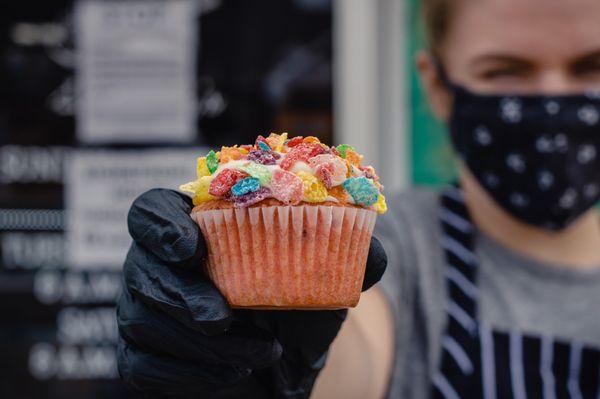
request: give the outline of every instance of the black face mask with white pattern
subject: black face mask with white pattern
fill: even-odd
[[[464,162],[483,187],[499,205],[516,218],[531,225],[552,230],[562,230],[593,207],[600,199],[600,97],[598,93],[582,95],[548,96],[540,95],[480,95],[453,84],[448,84],[454,95],[454,102],[450,125],[450,129],[453,145]]]

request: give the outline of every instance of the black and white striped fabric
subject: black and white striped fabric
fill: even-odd
[[[440,219],[443,227],[442,244],[445,251],[447,264],[446,273],[448,295],[446,308],[447,324],[442,343],[442,356],[440,369],[433,377],[433,398],[457,399],[461,398],[508,399],[542,398],[547,399],[600,399],[600,350],[578,342],[565,342],[549,336],[535,336],[518,331],[498,331],[480,320],[478,316],[478,295],[477,272],[479,263],[474,251],[474,230],[459,187],[453,185],[441,196]]]

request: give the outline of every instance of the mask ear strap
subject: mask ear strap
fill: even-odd
[[[433,55],[432,54],[431,58],[438,75],[441,81],[448,89],[452,91],[455,86],[451,81],[442,62],[437,56]]]

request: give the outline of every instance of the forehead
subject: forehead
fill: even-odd
[[[444,46],[444,56],[450,58],[476,56],[483,52],[499,52],[522,56],[540,58],[540,60],[555,60],[579,56],[582,52],[600,50],[600,0],[464,0],[458,3]]]

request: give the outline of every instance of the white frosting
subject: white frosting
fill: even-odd
[[[361,170],[360,169],[353,165],[351,165],[351,172],[354,177],[366,176],[365,175],[365,173]]]
[[[251,161],[247,160],[232,160],[223,164],[219,164],[218,168],[216,170],[213,174],[215,176],[219,174],[222,170],[229,169],[237,169],[242,166],[251,163]]]
[[[272,174],[277,170],[281,170],[280,166],[277,164],[275,165],[262,165],[264,166],[268,169],[271,174]]]
[[[290,169],[290,172],[296,174],[301,171],[302,171],[315,175],[315,171],[314,170],[311,166],[306,163],[302,161],[296,161]]]

